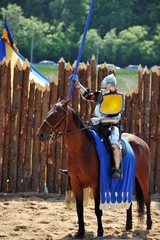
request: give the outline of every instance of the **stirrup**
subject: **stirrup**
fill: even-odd
[[[112,173],[112,177],[113,179],[118,178],[122,179],[123,177],[120,170],[116,168],[113,168]]]
[[[60,169],[59,168],[59,172],[65,175],[68,175],[68,170]]]

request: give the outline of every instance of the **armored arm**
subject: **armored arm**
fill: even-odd
[[[75,87],[79,92],[84,100],[90,101],[94,101],[95,100],[91,98],[93,98],[93,93],[91,93],[90,94],[89,89],[85,88],[82,84],[79,84],[81,83],[76,81],[74,85]]]

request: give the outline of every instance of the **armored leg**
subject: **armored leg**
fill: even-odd
[[[120,141],[119,136],[119,128],[117,126],[113,126],[110,128],[111,132],[111,136],[110,134],[109,139],[112,151],[113,159],[114,163],[112,171],[112,178],[122,178],[121,169],[120,170],[122,156],[121,145],[119,139]]]
[[[118,145],[113,145],[111,146],[112,150],[114,162],[114,165],[112,171],[112,178],[122,178],[121,170],[120,168],[122,156],[122,154],[121,150]]]

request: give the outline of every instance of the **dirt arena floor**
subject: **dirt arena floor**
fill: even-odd
[[[67,210],[65,204],[65,195],[57,195],[53,194],[42,198],[42,195],[35,195],[35,196],[26,194],[10,195],[0,194],[0,240],[4,239],[5,240],[68,240],[72,239],[77,229],[77,216],[75,210]],[[118,240],[122,239],[143,240],[149,239],[150,240],[160,240],[160,195],[152,195],[151,214],[152,212],[153,227],[151,231],[146,231],[145,219],[143,226],[138,223],[136,204],[133,200],[133,230],[129,232],[125,232],[125,225],[126,215],[124,210],[115,211],[111,210],[104,212],[103,217],[104,237],[99,239],[110,239]],[[84,239],[96,239],[97,225],[96,218],[94,212],[94,208],[87,206],[84,211],[86,233]]]

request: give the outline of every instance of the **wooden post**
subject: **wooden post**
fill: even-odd
[[[143,109],[144,109],[143,116],[143,134],[144,132],[143,139],[147,142],[145,143],[149,144],[149,131],[150,115],[150,74],[147,67],[145,67],[143,71],[143,76],[144,92]]]
[[[143,79],[142,78],[142,69],[141,64],[138,68],[138,130],[137,128],[138,132],[138,136],[142,138],[142,98],[143,98],[142,94],[143,90],[142,85],[143,87],[142,83]]]
[[[100,90],[101,89],[101,85],[104,75],[104,71],[103,73],[104,67],[104,65],[100,65],[98,71],[98,80],[97,78],[98,84],[97,82],[98,87],[97,90]],[[108,69],[108,68],[107,67],[107,69]]]
[[[6,122],[5,124],[6,116],[7,98],[7,75],[8,67],[6,62],[6,58],[4,58],[0,66],[0,192],[2,188],[2,176],[3,158],[4,154],[5,140],[5,128]],[[8,169],[4,170],[7,171],[7,170]]]
[[[138,117],[137,112],[138,114],[138,93],[139,92],[135,91],[132,93],[131,108],[131,121],[130,132],[136,135],[137,135],[137,129]]]
[[[66,101],[68,99],[68,95],[71,83],[71,81],[67,79],[72,75],[72,67],[69,62],[68,64],[67,62],[67,64],[64,70],[64,75],[63,90],[63,96]]]
[[[40,86],[38,84],[37,87],[35,94],[35,105],[34,120],[33,137],[33,146],[32,163],[32,176],[31,191],[37,192],[38,190],[39,192],[39,176],[40,160],[39,162],[40,156],[40,142],[37,136],[37,133],[40,127],[41,123],[41,100],[42,90]]]
[[[27,122],[26,142],[25,157],[24,163],[23,180],[23,191],[25,192],[29,192],[31,189],[31,176],[32,158],[32,153],[33,135],[33,129],[34,119],[33,119],[35,103],[35,83],[32,81],[30,81],[30,87],[28,105]]]
[[[102,74],[103,72],[102,76],[102,80],[107,76],[110,74],[109,71],[108,66],[106,62],[104,62],[104,64],[102,64],[103,69],[102,67],[103,71]]]
[[[157,67],[153,67],[152,69],[152,73],[151,92],[151,98],[150,125],[150,141],[151,161],[151,166],[150,185],[150,189],[151,193],[155,193],[155,191],[158,185],[157,183],[159,182],[160,184],[160,178],[158,177],[157,179],[157,174],[159,175],[160,173],[160,169],[159,167],[159,171],[157,171],[158,169],[158,165],[160,166],[160,164],[157,164],[159,162],[159,158],[156,158],[156,151],[159,155],[159,146],[157,143],[159,137],[157,133],[158,127],[159,117],[158,113],[160,108],[159,109],[160,93],[160,81],[159,72]]]
[[[77,89],[75,87],[72,95],[72,107],[76,112],[77,114],[79,111],[79,93]],[[72,73],[74,71],[76,63],[76,60],[72,66]]]
[[[71,81],[67,79],[71,76],[72,72],[72,67],[69,62],[65,67],[65,71],[64,84],[65,85],[64,92],[64,99],[68,99],[68,95],[70,88]],[[63,169],[66,169],[66,164],[68,156],[68,151],[63,138],[61,138],[60,144],[61,149],[60,150],[61,154],[60,161],[60,165],[59,167]],[[65,193],[66,189],[66,176],[63,175],[59,173],[59,168],[56,168],[57,172],[59,181],[59,193]],[[66,122],[65,124],[67,124]]]
[[[96,77],[96,60],[94,55],[93,54],[91,61],[91,91],[94,92],[97,90]]]
[[[124,123],[124,131],[128,133],[130,133],[131,119],[131,97],[129,92],[127,92],[125,96],[125,109],[124,114],[125,118]]]
[[[9,153],[10,137],[10,133],[11,115],[11,64],[9,60],[7,63],[8,68],[7,73],[7,89],[6,104],[6,108],[5,125],[5,143],[4,154],[3,161],[2,178],[2,192],[7,192],[8,190],[8,182],[7,184],[8,176],[9,158]],[[1,85],[0,88],[1,90]],[[0,94],[1,96],[1,92]]]
[[[56,157],[56,142],[54,141],[50,142],[49,143],[48,153],[47,168],[47,184],[49,193],[53,193],[56,192],[55,189],[56,179],[55,175]],[[51,81],[50,86],[50,98],[49,102],[50,108],[51,109],[54,103],[55,104],[57,102],[58,86],[58,80],[57,78],[53,78]]]
[[[109,74],[114,74],[116,77],[116,72],[114,68],[114,65],[111,65],[109,70]]]
[[[13,100],[12,104],[11,121],[11,133],[10,131],[11,136],[10,149],[9,162],[10,160],[9,169],[9,192],[16,192],[17,188],[17,163],[18,151],[19,137],[20,121],[21,103],[22,83],[22,67],[20,61],[18,60],[14,68],[13,90]]]
[[[19,149],[17,162],[18,166],[17,175],[17,192],[21,192],[23,188],[22,185],[23,185],[22,180],[23,182],[23,170],[25,154],[25,150],[26,144],[25,146],[26,140],[26,120],[27,112],[28,94],[28,85],[29,81],[30,65],[27,59],[24,63],[23,65],[23,69],[22,86],[22,91],[21,104],[20,123],[20,130],[19,141],[19,145],[18,147]]]
[[[62,145],[61,140],[56,137],[56,143],[55,154],[56,158],[55,169],[55,182],[54,180],[55,186],[55,192],[58,193],[61,191],[61,177],[59,173],[60,163],[62,155],[61,154]],[[62,57],[59,61],[59,65],[58,78],[58,97],[64,96],[65,86],[65,66],[65,62],[63,58]]]
[[[57,62],[59,63],[58,70],[58,98],[62,96],[63,96],[64,90],[64,76],[65,62],[63,58],[62,58]]]
[[[86,77],[87,83],[86,87],[90,89],[91,89],[91,68],[89,62],[87,62],[86,69]],[[87,101],[86,104],[86,121],[89,121],[91,117],[91,103]]]
[[[48,143],[40,143],[40,168],[39,185],[39,190],[40,192],[44,192],[46,183],[46,169],[47,157],[47,153]],[[46,86],[43,93],[42,106],[42,113],[41,124],[46,117],[49,110],[49,100],[50,94],[49,89],[50,91],[49,87]]]
[[[97,88],[96,81],[96,61],[95,56],[92,56],[91,63],[91,92],[95,93],[93,92],[95,92]],[[96,103],[91,103],[91,114],[92,116],[95,108]]]
[[[86,67],[84,63],[83,62],[79,68],[79,80],[84,87],[86,88],[87,86],[86,71]],[[83,122],[87,121],[86,120],[86,107],[87,109],[86,104],[87,106],[86,102],[87,103],[81,96],[80,101],[80,117]]]

